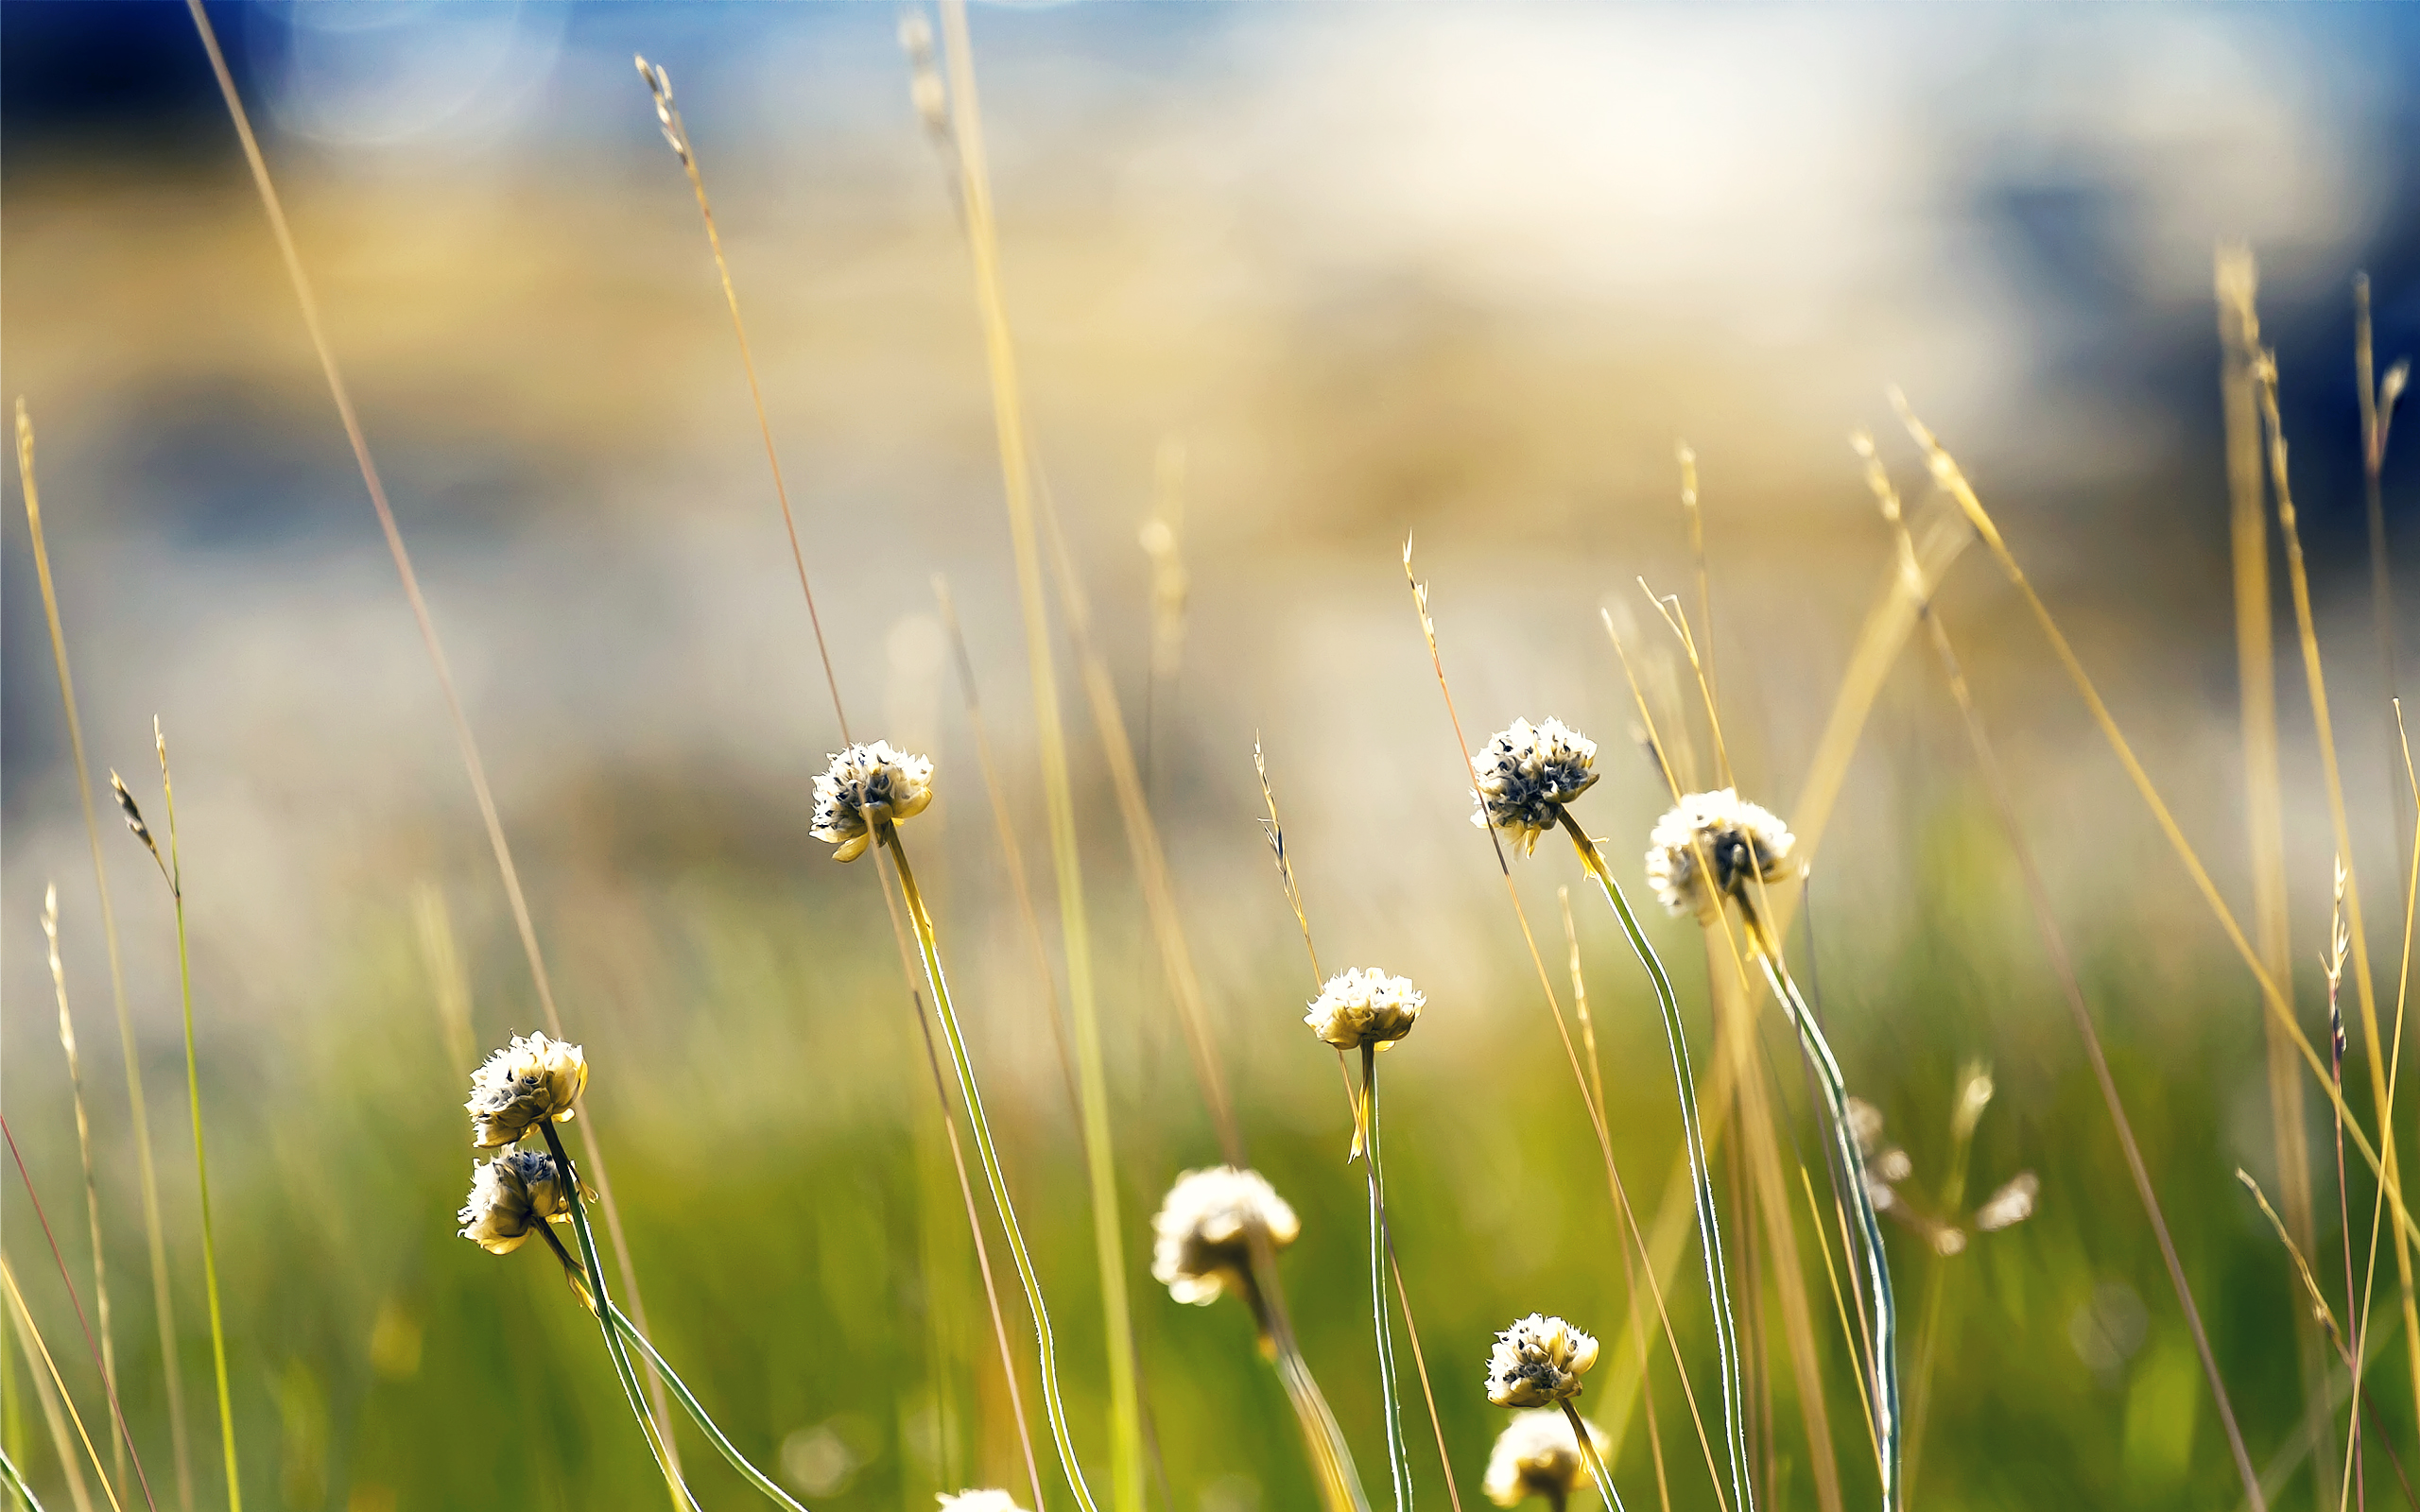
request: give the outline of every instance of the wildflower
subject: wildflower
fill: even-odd
[[[514,1144],[541,1123],[569,1121],[585,1086],[587,1072],[582,1048],[538,1033],[514,1039],[472,1074],[472,1094],[465,1107],[472,1115],[475,1149]]]
[[[521,1246],[543,1221],[562,1221],[568,1217],[559,1173],[551,1156],[541,1151],[511,1150],[483,1163],[475,1162],[473,1187],[458,1217],[460,1234],[493,1254],[508,1254]]]
[[[2021,1172],[1999,1189],[1974,1213],[1972,1223],[1978,1230],[1987,1232],[2004,1229],[2023,1221],[2033,1213],[2039,1188],[2039,1179],[2031,1171]]]
[[[1500,1435],[1492,1451],[1482,1486],[1487,1497],[1499,1507],[1512,1507],[1531,1496],[1541,1496],[1559,1508],[1586,1480],[1588,1471],[1576,1436],[1563,1411],[1547,1409],[1525,1412],[1514,1417]],[[1596,1423],[1584,1423],[1599,1458],[1611,1450],[1610,1440]]]
[[[1300,1219],[1264,1177],[1253,1171],[1222,1166],[1182,1174],[1170,1189],[1155,1220],[1156,1240],[1152,1275],[1181,1302],[1206,1306],[1230,1283],[1250,1291],[1250,1228],[1262,1228],[1272,1251],[1291,1245],[1300,1234]]]
[[[1479,755],[1472,758],[1477,808],[1471,818],[1475,826],[1501,830],[1528,853],[1533,853],[1538,834],[1561,822],[1563,807],[1595,783],[1596,745],[1551,717],[1536,728],[1522,718],[1490,740]]]
[[[1381,1050],[1410,1033],[1426,1000],[1408,979],[1371,969],[1351,969],[1330,979],[1304,1019],[1322,1040],[1343,1051],[1373,1045]]]
[[[900,752],[882,740],[868,746],[859,744],[833,756],[828,771],[815,780],[816,806],[811,832],[816,838],[837,845],[835,859],[845,863],[861,856],[882,828],[921,813],[931,801],[932,761],[925,757]]]
[[[1732,788],[1685,796],[1654,826],[1646,860],[1647,878],[1670,914],[1691,913],[1710,920],[1729,896],[1746,900],[1749,885],[1778,883],[1787,875],[1784,865],[1795,841],[1786,824],[1769,810],[1739,799]]]
[[[1531,1314],[1498,1333],[1489,1362],[1487,1386],[1490,1401],[1498,1406],[1537,1409],[1581,1394],[1581,1378],[1595,1365],[1599,1352],[1599,1341],[1559,1317]]]
[[[940,1494],[938,1500],[942,1512],[1021,1512],[1010,1492],[999,1489],[987,1488],[964,1490],[954,1495],[946,1493]]]

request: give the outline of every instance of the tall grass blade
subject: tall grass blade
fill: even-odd
[[[35,433],[23,398],[16,404],[17,456],[34,558],[74,763],[80,808],[92,857],[128,1090],[130,1135],[134,1145],[180,1507],[192,1512],[194,1503],[188,1424],[163,1217],[139,1054],[125,981],[122,954],[92,789],[91,775],[46,545],[35,468]]]
[[[104,1234],[89,1119],[60,944],[58,897],[55,884],[46,887],[43,923],[58,1009],[59,1035],[67,1070],[77,1130],[89,1233],[100,1368],[112,1402],[118,1400],[118,1380],[104,1250]],[[127,1476],[126,1441],[112,1438],[112,1477],[122,1484]]]
[[[0,1255],[0,1280],[24,1337],[30,1341],[44,1369],[35,1376],[46,1411],[53,1415],[53,1432],[63,1471],[80,1509],[89,1512],[91,1504],[74,1452],[59,1430],[58,1415],[61,1410],[74,1431],[112,1512],[125,1512],[81,1418],[52,1356],[34,1323],[14,1273],[4,1253]]]

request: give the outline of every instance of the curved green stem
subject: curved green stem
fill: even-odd
[[[1083,1512],[1098,1512],[1076,1456],[1060,1388],[1055,1345],[1046,1303],[1017,1218],[989,1126],[971,1058],[953,1005],[939,954],[936,932],[894,826],[885,825],[880,838],[890,851],[915,931],[919,950],[981,1163],[1035,1325],[1041,1384],[1054,1444],[1069,1485]]]
[[[43,1512],[43,1506],[17,1467],[4,1452],[0,1452],[0,1480],[29,1512]]]
[[[1587,1427],[1571,1400],[1566,1398],[1561,1401],[1561,1406],[1575,1435],[1580,1453],[1600,1493],[1614,1512],[1624,1512],[1623,1505],[1607,1469],[1599,1454]]]
[[[642,1350],[672,1392],[721,1454],[752,1485],[790,1512],[808,1512],[805,1508],[739,1453],[678,1375],[646,1337],[618,1308],[608,1302],[605,1306],[614,1325],[620,1330],[627,1340]]]
[[[1400,1425],[1397,1377],[1386,1289],[1386,1228],[1380,1146],[1378,1096],[1375,1086],[1376,1044],[1361,1046],[1363,1104],[1366,1140],[1366,1172],[1369,1204],[1369,1254],[1374,1331],[1380,1373],[1381,1405],[1392,1487],[1396,1512],[1409,1512],[1412,1500],[1409,1472]]]

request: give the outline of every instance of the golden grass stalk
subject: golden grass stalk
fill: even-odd
[[[1869,461],[1869,477],[1897,532],[1900,565],[1921,591],[1927,624],[1974,751],[2017,862],[2039,933],[2092,1068],[2189,1330],[2249,1502],[2256,1510],[2266,1503],[2200,1315],[2085,1003],[2031,849],[2024,839],[2018,812],[1936,607],[1932,604],[1891,490],[1876,463]],[[1905,421],[1932,463],[1934,476],[1960,503],[2055,638],[2056,632],[1991,523],[1955,466],[1893,393]],[[2056,639],[2065,658],[2074,666],[2063,637]],[[2343,1108],[2342,1094],[2330,1089],[2336,1107]],[[1869,440],[1860,449],[1871,459]],[[2139,772],[2121,745],[2130,767]],[[2248,949],[2236,930],[2238,948]],[[2097,694],[2089,699],[2100,711]]]
[[[1113,1503],[1121,1512],[1139,1512],[1144,1492],[1144,1462],[1132,1327],[1085,902],[1069,770],[1032,498],[1033,472],[1014,353],[1005,305],[972,48],[963,0],[942,0],[942,14],[947,59],[950,118],[959,170],[957,176],[983,331],[1032,686],[1036,728],[1063,940],[1068,997],[1073,1025],[1110,1377]],[[1069,1459],[1070,1480],[1080,1481]]]
[[[2288,994],[2292,993],[2290,921],[2285,864],[2283,805],[2274,682],[2274,643],[2261,438],[2255,371],[2260,350],[2256,298],[2257,269],[2249,251],[2239,247],[2221,247],[2216,255],[2215,283],[2223,356],[2221,386],[2224,417],[2248,839],[2254,894],[2253,914],[2264,966]],[[2306,1250],[2316,1246],[2315,1211],[2303,1089],[2290,1040],[2274,1020],[2262,1016],[2273,1133],[2280,1193],[2290,1231]],[[2301,1308],[2294,1309],[2303,1388],[2323,1498],[2334,1453],[2325,1383],[2326,1358],[2323,1340]]]
[[[265,159],[201,0],[188,0],[188,7],[235,129],[300,311],[442,696],[455,739],[480,814],[549,1032],[560,1040],[564,1034],[529,909],[477,747],[445,655],[320,314],[316,299]],[[599,1203],[633,1317],[644,1327],[647,1315],[592,1111],[589,1146]],[[649,1370],[648,1388],[658,1415],[670,1417],[663,1387]],[[678,1445],[667,1445],[677,1469]]]
[[[1638,1229],[1613,1152],[1604,1107],[1594,1097],[1498,836],[1491,827],[1488,835],[1531,960],[1598,1144],[1611,1197],[1629,1237],[1635,1239]],[[1724,1473],[1716,1457],[1671,1323],[1656,1265],[1651,1262],[1644,1272],[1681,1383],[1720,1507],[1728,1512],[1732,1503],[1723,1497]],[[1411,539],[1407,537],[1402,560],[1415,613],[1467,775],[1472,770],[1469,745],[1461,726],[1443,662],[1426,586],[1413,573]],[[1729,1327],[1727,1281],[1720,1282],[1719,1237],[1704,1248],[1719,1339]],[[1684,1095],[1685,1156],[1689,1164],[1691,1196],[1711,1199],[1710,1189],[1697,1180],[1701,1149],[1685,1136],[1695,1118],[1695,1105]],[[1734,1495],[1741,1489],[1744,1460],[1737,1452],[1737,1414],[1726,1418],[1726,1445],[1732,1447]],[[1634,949],[1645,951],[1651,977],[1669,986],[1644,937],[1633,936]],[[1726,1413],[1736,1398],[1732,1373],[1726,1370],[1724,1382]],[[1675,1041],[1676,1066],[1685,1050]],[[1677,1259],[1679,1236],[1675,1231],[1672,1253]],[[1693,1207],[1703,1217],[1704,1207]]]
[[[31,1345],[43,1368],[39,1372],[32,1372],[64,1475],[79,1512],[92,1512],[93,1505],[73,1446],[66,1441],[65,1427],[71,1425],[113,1512],[124,1511],[66,1385],[32,1318],[6,1253],[0,1253],[0,1286],[4,1286],[21,1333]]]
[[[175,917],[189,1105],[195,1149],[202,1239],[206,1302],[212,1335],[214,1366],[230,1512],[241,1512],[241,1488],[228,1372],[224,1325],[216,1273],[215,1237],[202,1115],[199,1100],[189,948],[172,780],[164,729],[155,715],[155,748],[161,774],[169,844],[164,855],[122,780],[112,771],[112,783],[130,828],[154,860],[168,889]]]
[[[67,1069],[76,1124],[89,1231],[100,1364],[106,1388],[113,1402],[118,1395],[118,1380],[103,1244],[103,1228],[90,1128],[75,1032],[60,948],[58,893],[55,883],[46,886],[43,922],[59,1015],[59,1035]],[[123,1483],[127,1472],[126,1445],[122,1439],[112,1438],[112,1477]]]
[[[23,398],[16,405],[17,455],[33,551],[76,773],[80,808],[91,851],[129,1096],[130,1123],[135,1152],[180,1506],[193,1512],[193,1488],[187,1419],[163,1218],[139,1053],[125,980],[119,938],[91,782],[91,766],[86,751],[43,529],[35,465],[35,432]]]
[[[2287,442],[2279,412],[2277,369],[2273,352],[2266,352],[2256,372],[2268,439],[2268,457],[2278,521],[2286,547],[2289,576],[2334,839],[2342,868],[2344,918],[2375,1101],[2382,1115],[2379,1128],[2382,1184],[2397,1183],[2398,1157],[2391,1125],[2383,1117],[2388,1106],[2386,1056],[2382,1042],[2352,842],[2308,583],[2289,477]],[[2416,1300],[2411,1246],[2399,1228],[2394,1242],[2409,1366],[2415,1394],[2415,1410],[2420,1410],[2420,1300]]]

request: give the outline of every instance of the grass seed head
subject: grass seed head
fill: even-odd
[[[1473,825],[1499,831],[1531,855],[1539,834],[1560,823],[1563,807],[1595,783],[1596,744],[1550,717],[1535,727],[1523,718],[1491,738],[1480,753],[1470,758],[1475,779]]]
[[[1585,1483],[1589,1471],[1566,1416],[1556,1408],[1518,1413],[1499,1435],[1491,1453],[1482,1486],[1490,1501],[1499,1507],[1512,1507],[1531,1497],[1544,1497],[1560,1506]],[[1612,1445],[1603,1431],[1592,1421],[1585,1424],[1599,1457],[1611,1452]]]
[[[510,1150],[484,1163],[475,1162],[472,1189],[458,1216],[458,1233],[493,1254],[509,1254],[525,1243],[542,1221],[564,1221],[569,1217],[559,1171],[550,1154],[532,1150]]]
[[[1732,788],[1687,795],[1654,826],[1646,856],[1647,878],[1668,913],[1712,919],[1727,898],[1737,897],[1746,904],[1754,885],[1778,884],[1788,875],[1787,861],[1795,841],[1786,823],[1767,809],[1740,799]]]
[[[848,863],[864,853],[883,827],[918,815],[931,802],[933,764],[927,757],[901,752],[880,740],[869,745],[856,745],[833,756],[827,772],[815,780],[816,805],[812,832],[816,838],[837,846],[835,860]]]
[[[575,1116],[575,1105],[584,1090],[588,1073],[582,1048],[537,1032],[526,1037],[517,1036],[472,1074],[472,1094],[465,1106],[472,1118],[475,1149],[514,1144],[541,1123],[568,1121]]]
[[[1411,1032],[1426,1000],[1407,978],[1389,975],[1374,968],[1355,968],[1331,978],[1305,1016],[1305,1022],[1322,1041],[1340,1050],[1353,1050],[1374,1045],[1382,1050]]]
[[[1487,1389],[1490,1401],[1498,1407],[1545,1408],[1581,1394],[1582,1377],[1595,1366],[1599,1350],[1599,1341],[1560,1317],[1531,1314],[1497,1333],[1488,1366]]]
[[[1272,1250],[1285,1248],[1300,1237],[1300,1219],[1259,1173],[1229,1165],[1183,1173],[1169,1190],[1155,1219],[1155,1247],[1152,1274],[1179,1302],[1207,1306],[1229,1285],[1249,1285],[1252,1227],[1262,1228]]]

